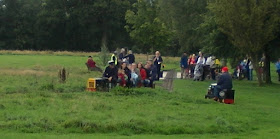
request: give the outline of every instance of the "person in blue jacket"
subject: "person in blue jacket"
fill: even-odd
[[[277,63],[276,64],[276,68],[278,75],[278,81],[280,81],[280,58],[279,58]]]
[[[187,72],[188,72],[187,68],[188,70],[188,59],[187,54],[185,51],[182,56],[180,61],[181,73],[181,79],[183,79],[185,77],[186,78],[188,74]]]
[[[221,98],[219,94],[222,90],[226,89],[229,90],[233,88],[232,79],[231,75],[228,73],[228,69],[227,67],[223,67],[222,70],[222,74],[219,78],[217,82],[217,86],[214,89],[214,96],[215,96],[214,100],[216,101],[218,100],[222,100],[219,98]]]

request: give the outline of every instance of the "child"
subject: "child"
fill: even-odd
[[[126,81],[128,78],[124,71],[125,70],[119,69],[118,72],[119,87],[120,86],[125,87],[126,85]]]

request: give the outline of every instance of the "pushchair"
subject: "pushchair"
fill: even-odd
[[[198,81],[202,79],[203,71],[203,65],[202,64],[198,64],[195,66],[194,75],[194,81]]]

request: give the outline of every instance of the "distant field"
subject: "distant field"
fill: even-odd
[[[140,88],[142,89],[127,89],[117,88],[108,93],[95,92],[97,93],[85,92],[86,80],[90,77],[98,77],[102,74],[93,72],[88,73],[84,64],[88,55],[94,55],[94,59],[99,62],[97,53],[45,52],[19,52],[14,51],[8,52],[0,51],[0,132],[1,138],[96,138],[280,138],[280,118],[279,120],[280,111],[279,104],[280,96],[279,92],[280,88],[273,66],[272,77],[274,84],[262,87],[258,87],[256,81],[251,82],[245,81],[234,81],[234,88],[236,91],[236,103],[233,105],[220,104],[204,98],[207,88],[211,81],[199,82],[194,82],[190,80],[175,80],[174,92],[170,93],[160,88],[154,89]],[[64,84],[58,81],[58,70],[64,66],[69,73],[67,82]],[[165,57],[166,65],[167,69],[178,68],[179,58],[172,58]],[[146,55],[136,55],[136,58],[144,62],[146,59]]]

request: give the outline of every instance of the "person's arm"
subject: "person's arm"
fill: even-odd
[[[163,61],[162,57],[160,55],[159,57],[159,62],[162,63]]]
[[[108,67],[107,67],[104,72],[103,75],[103,77],[107,77],[108,71]]]

